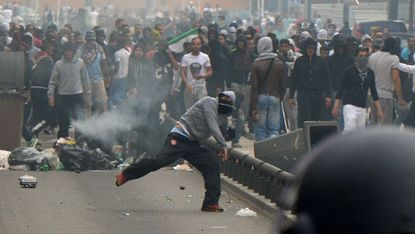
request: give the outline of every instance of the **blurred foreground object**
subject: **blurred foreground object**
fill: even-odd
[[[415,158],[414,131],[401,131],[390,128],[384,128],[353,132],[330,140],[315,149],[298,167],[295,174],[295,180],[291,187],[286,191],[283,201],[280,205],[285,208],[290,209],[297,215],[297,219],[287,227],[279,228],[276,233],[315,233],[322,234],[335,233],[339,234],[348,233],[415,233],[415,179]],[[283,219],[278,219],[279,225]]]

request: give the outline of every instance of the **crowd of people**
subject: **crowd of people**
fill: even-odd
[[[401,48],[400,39],[390,36],[388,30],[374,30],[360,38],[353,37],[351,29],[346,25],[339,30],[328,18],[324,24],[319,16],[312,22],[306,22],[301,17],[277,16],[270,20],[235,19],[226,24],[227,19],[219,12],[206,9],[199,15],[192,6],[177,12],[171,17],[169,11],[150,19],[144,14],[121,17],[115,14],[114,26],[107,23],[113,19],[108,8],[97,10],[93,8],[81,9],[70,20],[62,16],[58,27],[51,12],[46,10],[42,25],[17,23],[11,17],[0,25],[0,50],[5,51],[21,51],[25,53],[26,63],[25,83],[30,99],[25,108],[27,113],[22,134],[29,145],[36,144],[38,134],[43,130],[50,133],[59,126],[57,137],[68,137],[71,118],[78,119],[92,118],[108,111],[116,111],[130,99],[134,99],[149,121],[157,119],[163,103],[168,114],[176,120],[188,109],[205,96],[215,97],[223,91],[232,90],[236,95],[235,111],[231,114],[236,133],[231,145],[236,148],[241,147],[239,140],[245,132],[252,133],[258,141],[303,127],[304,121],[337,120],[341,129],[345,131],[377,124],[405,124],[411,126],[415,124],[415,108],[408,108],[413,96],[412,74],[414,61],[415,37],[408,38],[408,48]],[[169,40],[197,28],[197,34],[183,43],[181,51],[174,51],[169,48]],[[74,12],[65,8],[64,12]]]

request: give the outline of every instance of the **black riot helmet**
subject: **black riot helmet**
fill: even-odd
[[[287,190],[281,206],[289,206],[297,216],[296,221],[287,227],[278,229],[277,233],[289,234],[293,233],[304,234],[402,234],[415,233],[415,132],[411,130],[400,131],[399,129],[384,128],[353,132],[331,140],[317,147],[299,166],[295,176],[295,183]]]

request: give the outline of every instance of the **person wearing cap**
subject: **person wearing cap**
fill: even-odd
[[[326,46],[328,46],[328,42],[329,40],[327,32],[325,29],[321,29],[317,34],[317,48],[316,52],[317,56],[319,56],[321,55],[320,52],[321,47]]]
[[[371,37],[367,34],[363,35],[363,36],[361,40],[361,47],[366,48],[370,49],[369,50],[370,55],[371,54],[373,49],[373,41],[372,37]]]
[[[305,121],[317,121],[321,119],[322,108],[324,105],[327,109],[331,103],[330,78],[328,67],[326,63],[319,57],[315,54],[316,48],[316,42],[311,38],[307,38],[304,43],[306,54],[296,60],[292,74],[290,89],[290,98],[289,103],[290,107],[296,106],[294,96],[297,91],[298,115],[298,127],[302,129]]]
[[[236,99],[235,93],[231,91],[226,91],[219,94],[217,98],[209,97],[204,97],[187,110],[169,133],[163,147],[157,155],[153,157],[145,157],[129,166],[118,175],[115,180],[116,186],[120,186],[128,181],[140,178],[148,174],[172,163],[181,158],[185,159],[196,168],[200,171],[204,179],[206,192],[201,210],[208,212],[224,212],[223,208],[219,204],[221,192],[219,161],[215,154],[201,145],[201,141],[213,136],[220,148],[219,156],[224,160],[228,160],[228,148],[224,136],[225,131],[227,124],[227,117],[232,113]]]
[[[108,100],[105,88],[104,77],[101,67],[101,65],[106,58],[103,48],[96,42],[96,33],[93,31],[87,31],[85,38],[85,44],[81,45],[77,51],[77,55],[84,61],[87,70],[91,85],[91,103],[86,103],[86,117],[91,117],[93,107],[94,114],[101,114],[107,111],[107,104]]]
[[[49,105],[54,108],[55,104],[55,100],[54,93],[56,88],[58,91],[59,101],[59,129],[57,137],[59,138],[63,137],[64,138],[69,136],[69,130],[70,118],[79,119],[83,119],[85,110],[85,104],[90,102],[90,98],[91,88],[85,64],[82,59],[78,58],[76,55],[76,45],[67,42],[63,47],[64,54],[60,60],[56,62],[53,68],[48,87],[48,93]]]

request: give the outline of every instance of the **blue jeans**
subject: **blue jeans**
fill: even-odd
[[[127,79],[125,78],[118,78],[120,79],[115,79],[111,85],[110,90],[110,100],[112,104],[116,106],[123,102],[126,98],[127,89],[126,91]]]
[[[260,116],[259,121],[255,122],[254,123],[255,140],[258,141],[262,140],[266,138],[273,137],[279,135],[278,131],[280,124],[280,118],[281,106],[279,98],[273,96],[259,95],[256,106],[256,110]]]

